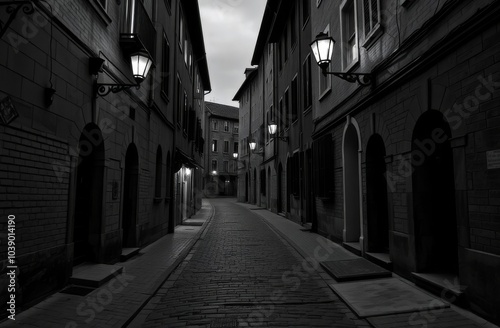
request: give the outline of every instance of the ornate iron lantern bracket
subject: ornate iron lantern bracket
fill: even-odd
[[[20,10],[22,10],[24,14],[29,15],[33,14],[35,10],[33,3],[39,0],[23,0],[21,1],[6,1],[0,2],[0,6],[8,6],[5,10],[9,16],[5,23],[0,20],[0,37],[1,39],[9,27],[16,17]]]

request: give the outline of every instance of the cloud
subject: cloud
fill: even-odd
[[[252,57],[264,10],[267,0],[199,0],[200,9],[203,27],[205,44],[212,88],[212,93],[207,96],[207,100],[234,106],[239,106],[232,99],[244,80],[244,69],[251,66],[250,62]]]

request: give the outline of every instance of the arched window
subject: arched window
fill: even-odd
[[[162,181],[162,153],[161,146],[158,146],[157,150],[156,159],[156,166],[155,187],[155,198],[161,197]]]

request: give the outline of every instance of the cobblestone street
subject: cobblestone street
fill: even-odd
[[[131,326],[164,327],[196,326],[217,327],[255,326],[350,327],[369,326],[365,321],[359,320],[333,292],[313,267],[320,270],[314,263],[308,262],[269,227],[261,217],[229,200],[221,199],[214,199],[215,215],[204,234],[187,257],[159,290],[157,294],[138,316]]]

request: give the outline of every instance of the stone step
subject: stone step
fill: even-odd
[[[122,251],[120,258],[120,262],[124,262],[133,257],[139,253],[140,248],[123,248]]]
[[[351,252],[359,256],[363,256],[362,255],[360,244],[359,242],[343,242],[342,244],[344,248],[345,248]]]
[[[390,271],[394,270],[393,269],[393,264],[388,253],[383,253],[365,252],[365,257],[372,262]]]
[[[346,281],[361,280],[391,277],[393,273],[371,262],[364,258],[358,258],[356,259],[338,260],[332,261],[320,262],[321,266],[338,282],[344,282]]]
[[[123,270],[122,266],[102,264],[90,263],[84,263],[73,268],[73,273],[69,280],[70,284],[74,285],[92,287],[99,287],[107,282],[117,275],[121,274]]]
[[[463,290],[462,290],[457,276],[452,274],[438,273],[420,273],[412,272],[415,284],[420,287],[447,301],[447,302],[462,306],[467,306],[466,298]]]

